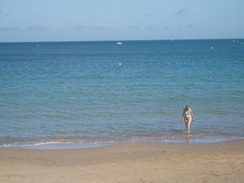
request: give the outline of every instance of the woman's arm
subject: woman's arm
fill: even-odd
[[[194,114],[191,108],[191,112],[190,110],[192,117],[192,121],[194,121]]]
[[[185,110],[184,108],[182,115],[182,120],[184,123],[184,116],[186,108]]]

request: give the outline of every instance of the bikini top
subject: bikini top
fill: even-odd
[[[190,115],[191,114],[190,111],[186,111],[185,114],[186,115]]]

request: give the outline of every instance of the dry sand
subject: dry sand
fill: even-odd
[[[0,183],[31,183],[128,183],[180,183],[184,182],[193,183],[210,183],[217,182],[221,183],[225,182],[236,183],[240,183],[244,182],[244,140],[237,140],[235,141],[207,144],[123,144],[104,147],[85,149],[63,150],[40,150],[0,148]]]

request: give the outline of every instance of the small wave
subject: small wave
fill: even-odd
[[[29,146],[27,147],[36,146],[49,145],[62,144],[66,144],[63,142],[39,142],[35,143],[31,143],[21,144],[16,143],[10,144],[6,144],[0,145],[0,147],[25,147]]]
[[[109,145],[117,143],[119,141],[113,140],[107,140],[103,141],[99,140],[92,139],[94,140],[83,139],[79,139],[75,137],[54,137],[54,138],[47,140],[48,139],[32,142],[16,142],[0,145],[0,148],[17,148],[36,149],[68,149],[85,148],[96,147]]]

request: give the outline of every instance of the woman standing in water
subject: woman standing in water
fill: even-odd
[[[182,121],[185,122],[186,128],[186,130],[189,134],[190,132],[190,125],[193,120],[194,122],[194,115],[192,109],[187,105],[183,111],[182,116]]]

